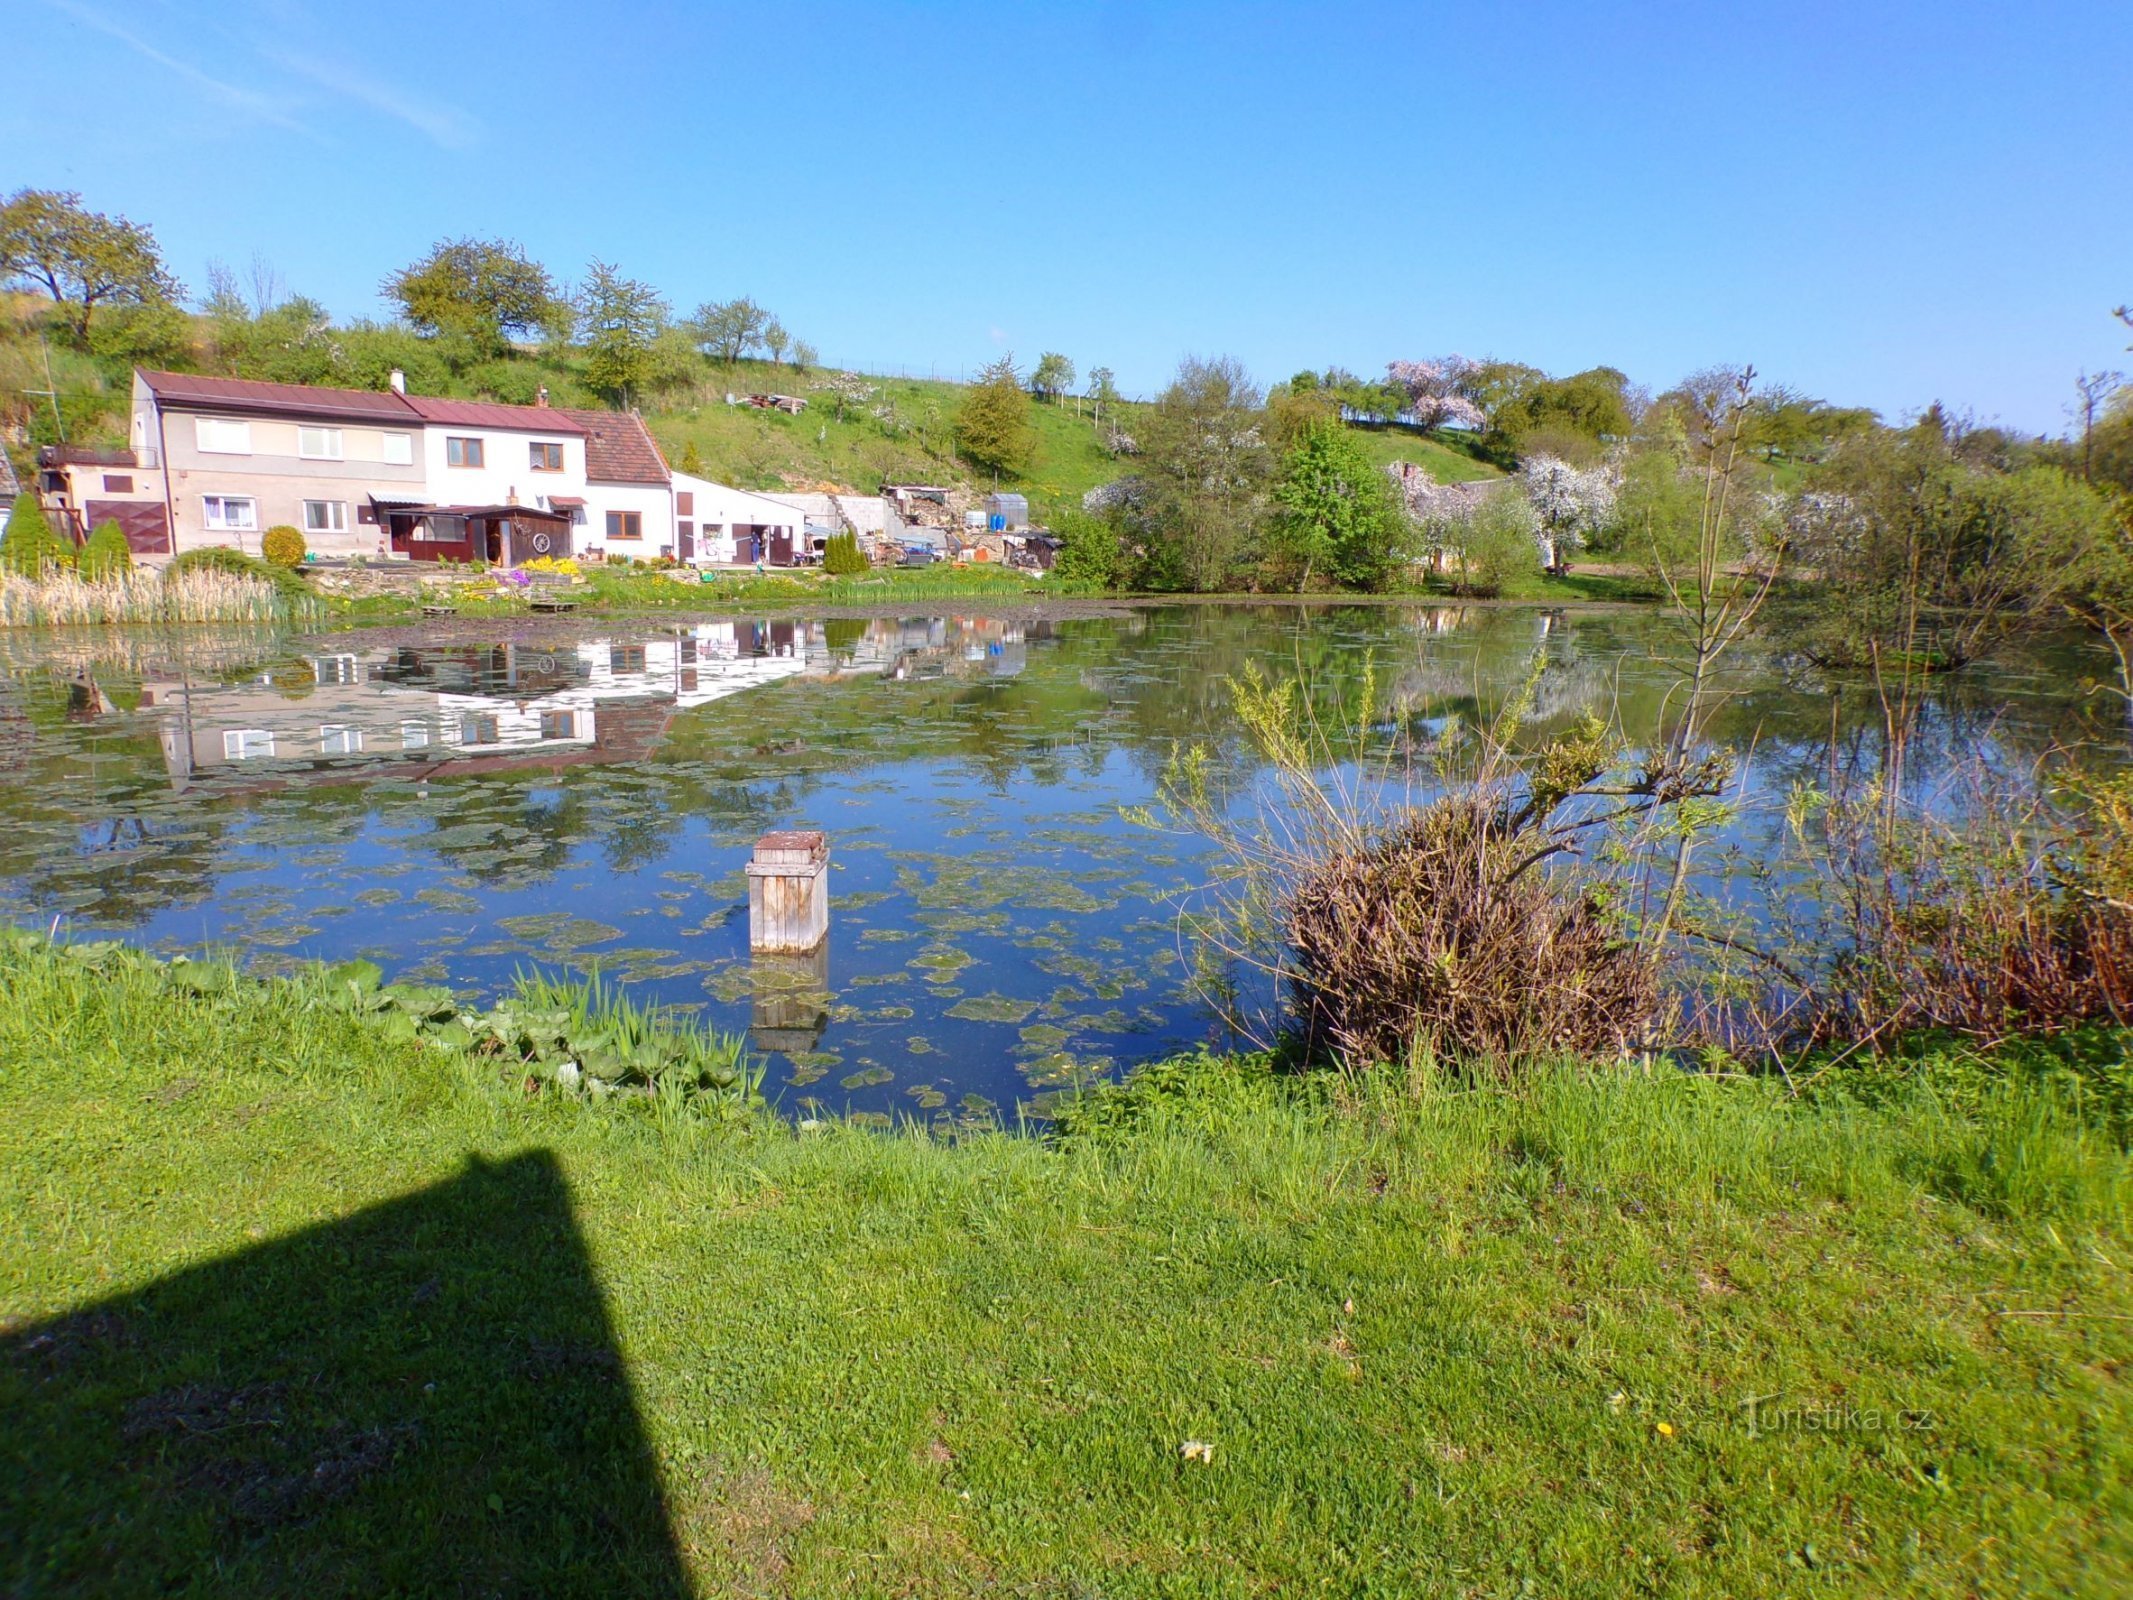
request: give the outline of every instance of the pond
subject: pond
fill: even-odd
[[[161,951],[236,950],[254,964],[368,956],[396,975],[493,993],[528,967],[594,972],[749,1039],[771,1062],[766,1086],[788,1110],[934,1119],[1040,1110],[1047,1094],[1214,1037],[1220,1028],[1193,988],[1175,898],[1211,870],[1197,841],[1129,823],[1180,742],[1209,741],[1239,760],[1225,681],[1248,665],[1337,687],[1370,670],[1414,728],[1492,710],[1540,668],[1534,724],[1542,733],[1588,711],[1617,715],[1633,736],[1653,728],[1678,680],[1665,619],[1631,608],[1187,606],[1121,609],[1068,618],[967,614],[836,620],[446,624],[294,639],[198,631],[0,638],[0,916],[82,938],[115,933]],[[2024,762],[2066,744],[2123,745],[2111,708],[2082,686],[2106,664],[2074,642],[1937,681],[1917,738],[1914,772],[1969,748]],[[1767,799],[1816,774],[1831,739],[1872,726],[1871,696],[1787,666],[1777,639],[1745,646],[1714,733],[1749,750],[1749,790]],[[813,959],[750,959],[743,864],[765,830],[822,828],[832,847],[831,939]]]

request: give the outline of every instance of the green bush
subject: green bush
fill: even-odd
[[[1060,579],[1107,589],[1126,587],[1130,555],[1116,523],[1110,519],[1071,509],[1055,518],[1055,530],[1063,542],[1056,556],[1054,572]]]
[[[823,568],[831,577],[858,576],[867,574],[871,569],[871,564],[859,549],[856,533],[844,532],[833,536],[827,541],[823,558]]]
[[[302,565],[306,557],[307,547],[302,532],[293,526],[284,524],[268,528],[262,538],[261,548],[264,559],[275,566],[292,570]]]
[[[54,573],[71,569],[75,561],[75,553],[70,543],[61,539],[52,529],[34,492],[25,491],[15,501],[4,536],[0,538],[0,569],[34,580],[40,580]]]
[[[95,580],[119,577],[130,572],[133,564],[131,551],[124,534],[117,522],[106,519],[94,529],[79,558],[78,569],[82,578]]]

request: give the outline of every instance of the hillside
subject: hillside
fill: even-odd
[[[826,484],[872,493],[884,481],[933,481],[1023,491],[1040,518],[1077,504],[1086,491],[1130,469],[1130,458],[1115,457],[1104,443],[1114,421],[1130,435],[1143,406],[1117,403],[1099,426],[1087,402],[1069,399],[1030,407],[1035,448],[1023,473],[996,479],[967,465],[954,454],[954,425],[965,387],[953,381],[858,375],[821,368],[806,373],[757,359],[719,365],[689,357],[693,368],[646,400],[641,409],[670,461],[679,465],[692,445],[706,476],[749,488],[775,489]],[[123,442],[132,364],[295,382],[381,389],[391,368],[402,367],[414,392],[525,403],[545,384],[559,405],[599,405],[584,381],[580,351],[529,349],[458,372],[446,366],[435,343],[397,327],[278,324],[279,312],[226,327],[205,316],[183,317],[151,346],[119,336],[123,325],[110,312],[94,353],[41,343],[36,328],[44,303],[26,295],[0,298],[0,432],[19,469],[28,470],[37,445],[52,442],[113,445]],[[1456,448],[1403,429],[1357,429],[1375,461],[1413,460],[1447,483],[1494,475],[1496,469]],[[801,417],[726,404],[726,394],[779,392],[804,396],[810,405]]]

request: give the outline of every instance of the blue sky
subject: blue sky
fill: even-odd
[[[566,277],[596,255],[658,285],[678,307],[749,292],[834,361],[960,374],[1011,348],[1024,363],[1050,348],[1149,393],[1186,353],[1237,355],[1264,381],[1335,362],[1368,373],[1395,357],[1498,354],[1562,372],[1610,362],[1656,388],[1711,362],[1752,360],[1770,380],[1897,417],[1936,398],[1988,420],[2058,432],[2076,370],[2133,366],[2111,308],[2133,298],[2133,3],[1852,3],[1228,5],[958,3],[573,5],[232,0],[19,0],[8,8],[9,93],[0,99],[0,188],[62,186],[154,226],[180,276],[198,289],[214,256],[244,269],[256,252],[340,315],[381,315],[377,281],[448,234],[512,236]]]

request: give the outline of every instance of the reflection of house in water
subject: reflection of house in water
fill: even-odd
[[[478,644],[412,643],[312,655],[220,681],[192,680],[173,670],[145,682],[142,703],[159,710],[165,763],[175,783],[394,775],[422,778],[454,772],[641,759],[658,746],[672,716],[770,682],[857,673],[903,680],[953,677],[1008,678],[1024,670],[1028,637],[1049,635],[1048,627],[984,618],[853,622],[854,638],[832,642],[832,624],[724,619],[639,635]]]
[[[309,682],[292,682],[286,669],[231,683],[164,681],[147,684],[144,702],[162,709],[165,763],[179,787],[206,775],[269,774],[286,780],[298,773],[431,776],[473,770],[639,759],[656,747],[672,715],[807,670],[800,625],[725,621],[640,637],[475,645],[407,645],[306,657]]]
[[[836,652],[835,670],[874,674],[899,680],[928,680],[952,676],[1009,677],[1018,675],[1026,668],[1028,639],[1050,637],[1049,625],[990,618],[919,617],[898,619],[873,619],[849,649]]]

